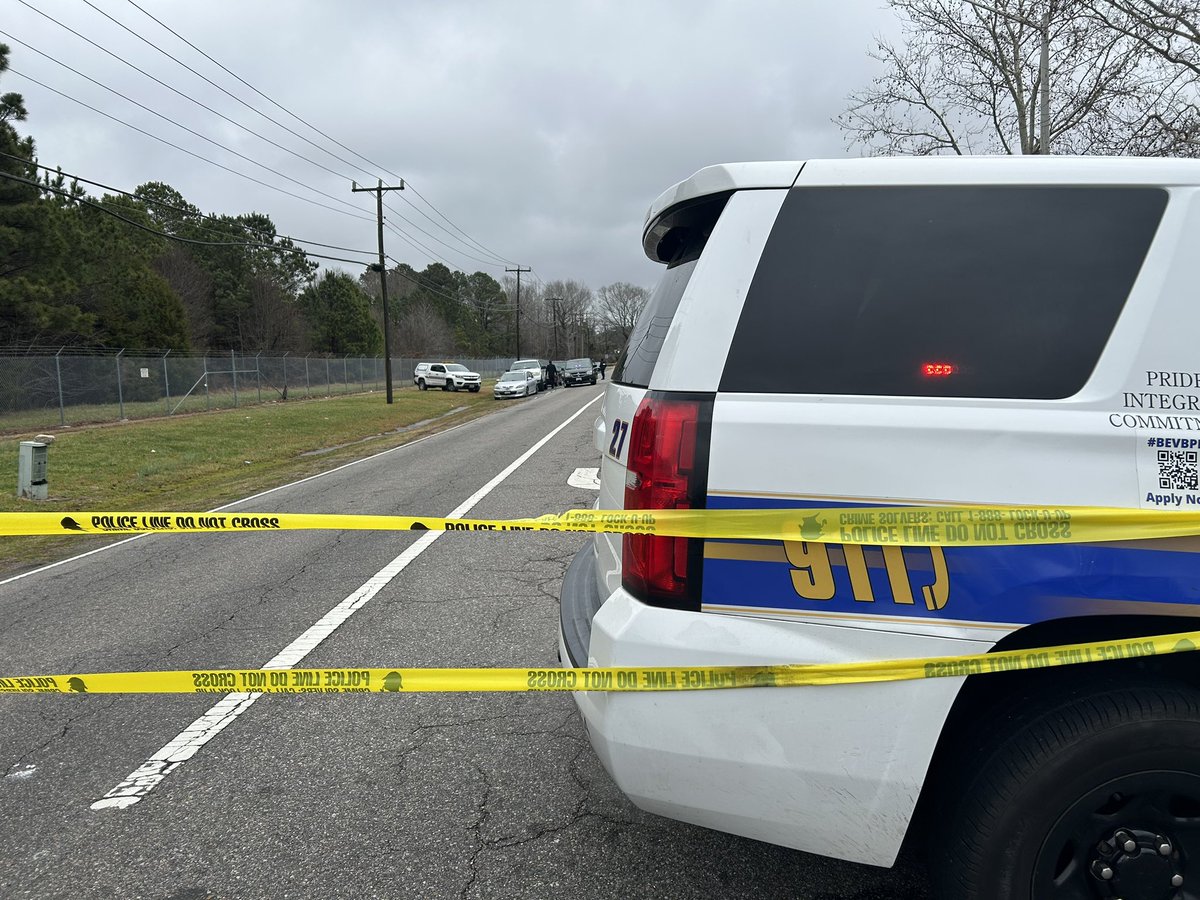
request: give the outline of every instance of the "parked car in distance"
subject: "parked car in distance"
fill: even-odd
[[[520,396],[526,396],[537,393],[538,389],[537,378],[532,370],[518,370],[503,373],[494,386],[494,395],[495,399]]]
[[[521,359],[513,362],[508,371],[520,371],[524,370],[533,371],[538,384],[539,390],[549,388],[548,379],[547,366],[543,361],[536,359]]]
[[[563,384],[567,386],[589,383],[593,385],[597,383],[597,371],[590,358],[578,358],[569,360],[556,364]]]
[[[457,391],[461,389],[478,392],[481,385],[481,376],[460,364],[450,363],[419,363],[414,371],[414,382],[420,390],[426,390],[432,387],[439,387],[443,390]]]

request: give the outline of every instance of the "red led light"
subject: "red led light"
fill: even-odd
[[[921,370],[924,376],[929,377],[943,377],[952,375],[957,373],[958,367],[954,364],[938,362],[940,363],[927,363],[922,366]]]

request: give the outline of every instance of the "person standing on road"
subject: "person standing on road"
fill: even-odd
[[[556,386],[557,374],[557,370],[552,360],[548,363],[547,370],[549,388],[552,389]]]
[[[601,359],[599,363],[599,372],[601,380],[605,380],[605,375],[606,363],[604,359]]]

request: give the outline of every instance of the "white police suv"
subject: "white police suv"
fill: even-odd
[[[1200,505],[1200,162],[1175,160],[1024,157],[880,159],[739,164],[707,168],[664,193],[648,210],[643,249],[666,268],[612,375],[595,433],[602,460],[599,508],[802,508],[895,505],[1011,504],[1175,508]],[[1185,653],[1034,671],[888,683],[674,693],[577,693],[594,749],[619,786],[638,806],[673,818],[821,854],[887,867],[908,836],[929,855],[940,897],[955,900],[1200,898],[1200,656]],[[1200,613],[1200,538],[944,548],[630,536],[598,536],[574,559],[562,587],[560,654],[570,666],[685,666],[847,662],[978,653],[1192,630]]]
[[[432,387],[439,387],[444,391],[467,390],[471,392],[479,392],[481,385],[481,377],[478,373],[468,370],[464,365],[453,363],[419,363],[414,370],[414,382],[420,390],[426,390]]]

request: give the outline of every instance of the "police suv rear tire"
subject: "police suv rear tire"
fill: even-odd
[[[938,813],[940,832],[929,849],[938,898],[946,900],[1055,900],[1088,897],[1182,899],[1184,883],[1194,891],[1200,883],[1200,835],[1194,825],[1200,815],[1200,694],[1195,690],[1129,673],[1133,677],[1115,682],[1103,677],[1059,691],[1020,714],[1020,721],[998,721],[990,733],[998,742],[971,759],[958,759],[958,775],[944,783]]]

